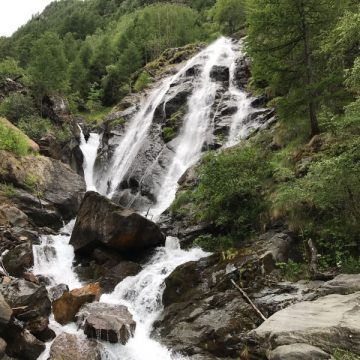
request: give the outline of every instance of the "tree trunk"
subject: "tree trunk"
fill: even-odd
[[[304,43],[304,52],[306,71],[306,83],[308,87],[308,91],[312,93],[309,94],[308,110],[311,129],[311,136],[313,136],[320,133],[316,111],[315,102],[312,100],[315,94],[313,94],[311,88],[313,84],[312,68],[312,64],[310,48],[309,43],[309,32],[308,27],[306,21],[306,15],[304,11],[305,4],[302,1],[301,5],[302,19],[302,27]]]

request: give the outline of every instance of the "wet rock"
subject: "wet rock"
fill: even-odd
[[[12,310],[8,303],[6,301],[1,293],[0,294],[0,335],[4,329],[5,329],[11,318],[12,314]]]
[[[360,354],[360,314],[358,309],[360,298],[360,292],[347,295],[328,295],[311,302],[310,301],[302,302],[293,305],[276,313],[269,318],[260,326],[250,334],[257,343],[261,346],[265,347],[264,352],[268,349],[274,349],[279,346],[303,343],[316,346],[329,353],[333,353],[336,348],[349,349],[356,354]]]
[[[98,283],[96,283],[87,285],[82,288],[78,289],[74,289],[69,292],[64,292],[60,297],[53,301],[52,305],[54,317],[56,321],[63,325],[64,325],[75,320],[75,315],[79,310],[85,303],[92,302],[99,299],[100,295],[100,287]]]
[[[229,68],[225,66],[220,66],[214,65],[210,72],[210,78],[214,80],[214,81],[223,82],[227,82],[229,81],[230,75]]]
[[[73,232],[69,243],[74,246],[75,252],[80,253],[90,252],[99,244],[118,251],[131,252],[145,250],[160,245],[164,244],[165,238],[156,224],[134,212],[116,205],[106,198],[94,192],[87,192],[78,213]]]
[[[32,245],[30,241],[25,241],[21,244],[8,251],[3,257],[3,262],[4,266],[8,273],[12,276],[19,277],[29,268],[33,266],[33,258]]]
[[[298,344],[284,345],[278,347],[269,354],[268,359],[271,360],[315,360],[313,359],[319,360],[323,359],[326,360],[331,358],[331,356],[320,349],[316,347],[307,344],[297,343]]]
[[[55,338],[56,336],[56,332],[48,327],[47,328],[40,332],[36,333],[36,338],[41,341],[46,342],[51,340]]]
[[[24,272],[22,275],[23,279],[25,279],[27,281],[31,282],[35,284],[40,285],[40,283],[38,279],[33,273],[29,272]]]
[[[129,261],[125,261],[112,268],[108,270],[104,276],[100,280],[100,285],[102,293],[109,293],[113,291],[117,284],[124,280],[127,276],[134,276],[138,274],[142,269],[140,265],[136,263]]]
[[[251,76],[250,71],[250,59],[247,57],[243,57],[236,60],[236,66],[235,70],[234,79],[235,84],[239,89],[246,90],[248,80]]]
[[[54,301],[61,297],[65,292],[69,292],[69,288],[68,285],[64,284],[60,284],[50,288],[48,291],[50,300],[53,302]]]
[[[51,312],[51,304],[45,286],[35,284],[23,279],[13,279],[7,284],[0,284],[0,290],[9,306],[13,309],[14,315],[23,324],[24,328],[35,334],[42,331],[47,327],[49,322],[48,318]]]
[[[50,351],[50,356],[48,360],[89,360],[101,360],[101,355],[100,350],[96,341],[85,339],[79,336],[73,334],[63,333],[57,337],[51,346]]]
[[[120,342],[121,344],[125,345],[134,334],[136,326],[131,314],[125,306],[121,305],[111,305],[95,302],[97,303],[88,304],[83,306],[77,315],[77,324],[84,329],[84,332],[88,337],[100,339],[112,343],[116,343]]]
[[[28,360],[36,360],[45,349],[46,347],[44,343],[38,339],[28,331],[24,330],[17,332],[10,330],[11,340],[7,339],[8,345],[6,351],[8,355],[21,359]]]

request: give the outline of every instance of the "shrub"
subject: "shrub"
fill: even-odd
[[[149,75],[146,71],[143,71],[139,76],[136,81],[134,85],[134,90],[137,92],[139,92],[146,88],[151,81],[151,77]]]
[[[32,99],[30,96],[17,93],[12,93],[1,103],[0,108],[0,115],[7,118],[14,123],[17,123],[21,118],[26,117],[32,116],[37,113]]]
[[[39,141],[42,137],[48,133],[52,132],[53,125],[49,119],[42,118],[38,116],[32,115],[34,116],[24,117],[19,120],[18,127],[28,136],[32,139],[36,141]]]
[[[23,156],[27,154],[29,149],[28,145],[27,140],[24,135],[17,131],[7,126],[0,122],[0,150],[5,150],[10,152],[18,156]]]
[[[235,243],[249,237],[259,226],[259,219],[260,215],[266,208],[266,204],[262,195],[262,186],[269,175],[270,168],[265,156],[256,145],[242,146],[219,153],[214,152],[205,157],[203,163],[200,167],[200,182],[198,187],[195,192],[195,201],[197,205],[199,217],[204,220],[210,221],[215,227],[217,231],[224,236],[236,239]]]

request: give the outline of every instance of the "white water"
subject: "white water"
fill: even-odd
[[[175,197],[177,186],[177,182],[183,173],[200,159],[207,134],[212,130],[211,108],[214,102],[218,86],[219,85],[210,78],[210,72],[214,65],[225,66],[230,68],[230,79],[229,93],[238,107],[237,111],[233,116],[228,141],[233,143],[237,140],[242,131],[242,122],[250,112],[250,99],[248,99],[247,94],[237,89],[234,85],[234,75],[236,58],[241,55],[240,49],[235,49],[230,39],[222,37],[215,42],[203,51],[199,56],[203,61],[203,68],[199,77],[200,81],[196,84],[195,89],[188,102],[188,112],[185,118],[183,128],[179,137],[179,141],[175,151],[175,155],[167,173],[163,180],[160,193],[159,193],[156,206],[150,212],[155,218],[170,206]]]
[[[83,168],[87,191],[91,190],[96,191],[96,187],[94,181],[94,175],[93,170],[97,155],[97,151],[100,143],[100,135],[95,133],[91,133],[87,142],[80,126],[79,125],[80,133],[80,138],[81,142],[80,144],[80,148],[83,154],[87,154],[84,157]]]
[[[125,346],[104,344],[106,349],[107,359],[116,360],[163,360],[178,359],[182,357],[172,353],[167,349],[154,340],[150,338],[150,333],[154,322],[162,309],[162,295],[165,287],[164,281],[176,267],[184,263],[197,260],[207,255],[205,252],[198,248],[194,248],[188,251],[181,250],[178,239],[168,236],[165,247],[158,248],[155,254],[141,272],[137,275],[132,277],[128,277],[118,284],[112,293],[101,297],[100,301],[112,304],[122,304],[128,307],[134,318],[137,323],[135,335]]]
[[[178,180],[185,170],[199,160],[206,137],[212,129],[211,108],[214,101],[218,84],[210,80],[210,70],[215,65],[224,65],[230,67],[232,74],[238,49],[229,39],[221,38],[191,59],[175,76],[166,80],[144,100],[139,113],[131,120],[122,140],[115,153],[108,170],[101,178],[98,187],[99,192],[111,197],[134,160],[140,149],[151,125],[156,107],[165,99],[171,84],[180,78],[193,65],[201,65],[201,73],[188,102],[188,112],[176,146],[174,158],[164,178],[161,192],[156,205],[152,210],[153,215],[159,214],[169,206],[175,195]],[[116,287],[113,293],[101,296],[100,302],[127,305],[137,324],[135,335],[125,346],[118,344],[114,345],[102,342],[105,350],[101,358],[111,360],[173,360],[182,358],[164,347],[150,337],[153,322],[162,310],[161,300],[164,287],[164,280],[178,265],[199,259],[207,254],[199,249],[181,250],[177,238],[167,238],[166,246],[158,248],[154,255],[139,274],[133,277],[128,277]],[[40,274],[50,277],[51,285],[66,283],[71,288],[80,287],[81,283],[72,269],[74,254],[72,247],[68,244],[73,221],[62,230],[69,235],[63,235],[42,237],[42,244],[34,247],[35,266],[33,270],[35,274]],[[245,133],[243,122],[250,110],[246,94],[238,90],[233,86],[231,77],[230,93],[238,104],[238,111],[233,115],[228,144],[234,142]],[[100,137],[92,133],[87,143],[82,135],[81,146],[84,156],[84,173],[88,191],[95,188],[93,169]],[[73,326],[62,327],[52,319],[51,324],[58,333],[65,331],[75,331]],[[46,360],[49,346],[39,359]],[[80,330],[79,336],[84,336]]]

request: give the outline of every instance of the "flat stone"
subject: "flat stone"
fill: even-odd
[[[77,315],[77,324],[84,329],[84,333],[89,337],[103,340],[112,343],[116,343],[120,342],[121,344],[125,345],[134,334],[136,326],[136,324],[126,306],[120,305],[111,305],[95,302],[97,303],[87,304],[83,306]]]
[[[306,344],[300,343],[295,343],[295,344],[279,346],[268,355],[269,360],[317,360],[326,359],[326,360],[331,358],[329,354],[314,346]]]
[[[337,294],[324,296],[314,301],[305,301],[290,306],[274,314],[255,330],[250,333],[258,343],[269,347],[272,349],[282,345],[290,345],[296,343],[305,343],[317,346],[327,352],[331,353],[337,348],[349,349],[356,354],[360,354],[360,292],[347,295],[339,295]]]

